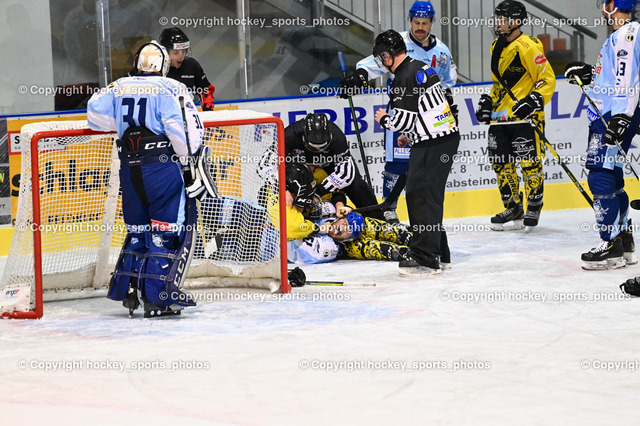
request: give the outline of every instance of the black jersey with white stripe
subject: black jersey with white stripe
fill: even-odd
[[[434,69],[421,61],[413,59],[407,56],[395,70],[395,77],[389,89],[391,112],[389,119],[381,121],[382,126],[392,131],[401,132],[408,138],[410,145],[441,142],[441,138],[458,132],[457,123],[451,111],[439,79]]]
[[[339,127],[332,122],[328,122],[328,127],[331,134],[331,141],[327,148],[321,152],[314,151],[306,147],[303,141],[305,122],[305,118],[291,124],[285,128],[285,162],[300,162],[324,169],[330,174],[322,183],[322,187],[331,192],[341,189],[351,184],[356,176],[356,168],[354,160],[350,153],[346,137]]]

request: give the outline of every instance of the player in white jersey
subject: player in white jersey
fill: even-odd
[[[633,255],[634,244],[628,217],[629,198],[624,189],[624,176],[622,158],[616,145],[617,141],[625,152],[629,150],[631,142],[640,125],[640,111],[638,107],[640,84],[639,74],[640,62],[640,23],[630,21],[630,14],[637,6],[638,0],[604,0],[602,6],[603,15],[614,30],[604,43],[594,67],[578,62],[568,64],[565,73],[572,83],[577,84],[576,76],[587,86],[587,92],[607,123],[606,128],[593,106],[588,109],[589,133],[586,167],[589,171],[588,183],[593,196],[595,214],[601,240],[598,246],[582,254],[583,268],[588,270],[618,268],[637,261]]]
[[[169,57],[165,48],[153,41],[142,46],[136,56],[135,63],[139,75],[119,79],[100,92],[93,95],[88,104],[87,117],[90,128],[100,131],[117,131],[123,216],[128,232],[109,287],[108,298],[122,302],[132,312],[139,307],[137,292],[141,293],[146,317],[177,313],[185,306],[195,306],[194,298],[180,290],[190,262],[195,235],[196,211],[194,198],[199,198],[206,193],[217,195],[208,167],[209,149],[201,146],[203,128],[192,98],[183,84],[164,77],[169,69]],[[183,165],[198,166],[190,167],[183,179]],[[185,179],[189,182],[185,192]]]
[[[409,10],[408,17],[411,27],[410,31],[400,32],[407,49],[406,54],[410,57],[421,61],[431,66],[436,72],[441,82],[454,115],[457,119],[457,106],[453,104],[451,89],[456,83],[457,77],[457,69],[448,47],[434,35],[430,33],[436,11],[430,1],[416,1]],[[387,197],[394,186],[399,176],[407,172],[410,148],[398,146],[398,138],[401,134],[386,130],[385,135],[385,170],[383,174],[383,197]],[[367,88],[367,82],[385,74],[389,71],[375,62],[375,58],[371,54],[357,63],[355,72],[350,74],[341,81],[342,97],[347,97],[348,94],[356,93],[358,89]],[[392,222],[398,222],[394,204],[385,214],[385,218]]]

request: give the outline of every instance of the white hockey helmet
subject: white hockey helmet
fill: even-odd
[[[156,41],[152,39],[152,41],[141,46],[135,56],[134,65],[137,70],[141,72],[154,72],[166,77],[169,70],[170,64],[170,58],[166,49]]]

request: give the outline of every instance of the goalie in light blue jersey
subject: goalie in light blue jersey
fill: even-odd
[[[183,84],[165,77],[170,61],[166,49],[153,41],[142,46],[136,55],[135,63],[138,75],[122,78],[92,96],[88,103],[87,120],[92,130],[118,132],[117,146],[120,163],[119,173],[124,221],[128,231],[109,286],[108,298],[122,302],[131,314],[140,306],[137,295],[139,291],[144,303],[145,318],[178,313],[183,307],[196,305],[194,299],[181,289],[194,249],[197,214],[195,200],[207,195],[218,196],[210,168],[210,150],[201,143],[203,127],[192,99]]]
[[[400,33],[406,45],[408,57],[422,61],[435,69],[443,87],[452,111],[457,121],[458,109],[454,104],[451,89],[456,83],[457,77],[457,68],[448,47],[434,35],[430,33],[436,11],[430,1],[416,1],[410,9],[408,14],[411,30]],[[399,176],[407,172],[410,147],[398,147],[398,138],[402,135],[388,130],[385,133],[385,169],[383,173],[383,198],[387,197],[394,186]],[[376,63],[375,58],[371,54],[357,63],[355,72],[349,74],[340,82],[341,90],[341,97],[345,98],[366,88],[367,82],[383,75],[388,72],[386,68]],[[392,223],[397,223],[398,219],[394,204],[385,213],[385,219]]]

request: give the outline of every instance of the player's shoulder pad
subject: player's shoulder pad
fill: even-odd
[[[633,21],[634,22],[629,22],[613,33],[616,37],[612,40],[614,48],[618,44],[622,44],[631,45],[635,44],[639,35],[640,23]],[[621,51],[618,52],[621,53]]]

